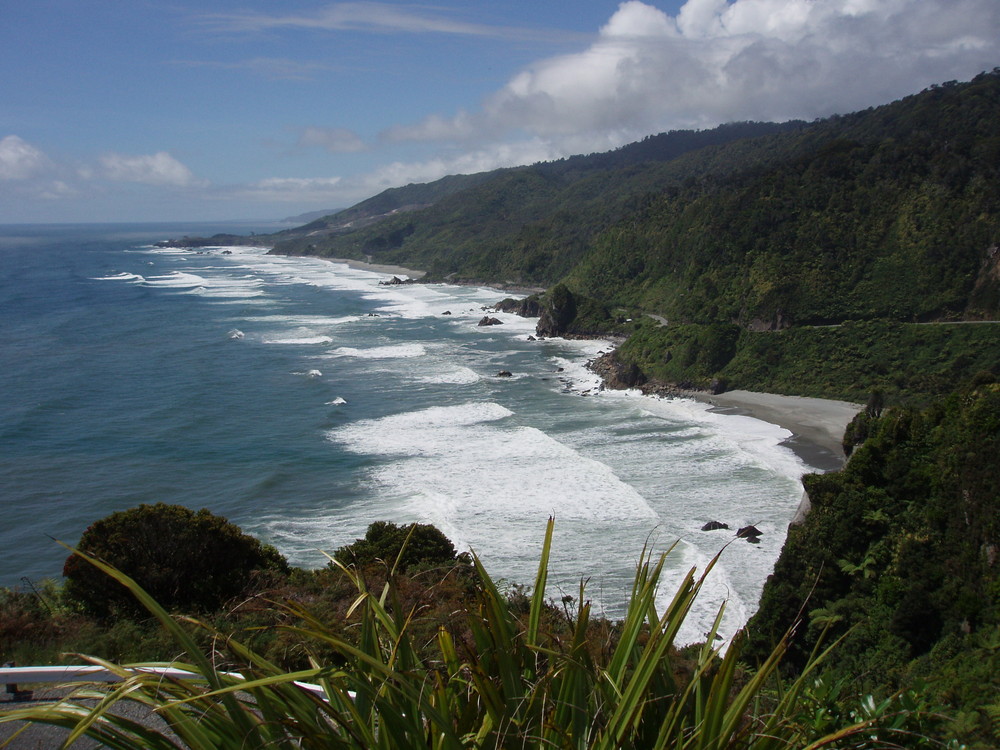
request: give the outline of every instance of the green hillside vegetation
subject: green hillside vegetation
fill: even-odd
[[[561,608],[545,600],[553,523],[549,520],[531,596],[518,589],[504,595],[476,558],[442,560],[433,527],[412,528],[407,536],[431,542],[423,586],[397,568],[407,544],[398,546],[396,562],[375,559],[363,566],[336,564],[321,572],[292,574],[282,603],[267,603],[235,634],[231,618],[223,627],[167,611],[132,578],[94,557],[75,555],[143,604],[164,641],[159,648],[174,659],[141,666],[170,666],[200,675],[197,682],[127,671],[105,661],[125,679],[110,691],[85,687],[54,706],[42,701],[0,711],[0,723],[23,721],[53,724],[116,748],[428,748],[587,748],[611,750],[624,747],[781,750],[788,747],[887,746],[902,740],[912,747],[938,747],[939,710],[910,690],[885,700],[847,692],[834,701],[819,672],[825,657],[810,658],[798,677],[784,680],[778,672],[787,648],[783,638],[755,670],[740,663],[744,638],[739,635],[723,655],[710,646],[722,612],[708,631],[708,644],[678,651],[674,641],[715,561],[698,576],[690,570],[668,605],[659,612],[656,593],[665,558],[642,554],[625,618],[613,624],[592,615],[582,582],[579,599],[564,595]],[[154,709],[170,729],[143,726],[115,708],[131,702],[131,715]],[[354,548],[395,537],[400,527],[379,523]],[[10,592],[0,592],[5,623],[15,609]],[[295,681],[316,684],[319,694],[304,691]],[[439,620],[442,598],[451,611]],[[290,654],[299,666],[286,667]]]
[[[274,236],[276,253],[318,255],[408,265],[428,272],[428,280],[487,280],[532,285],[551,284],[570,271],[586,252],[597,233],[630,213],[643,196],[683,182],[694,168],[727,171],[734,160],[719,152],[693,166],[681,164],[681,157],[702,148],[715,152],[724,144],[772,133],[798,129],[802,124],[737,123],[702,132],[677,131],[656,136],[611,152],[477,175],[474,182],[455,191],[455,178],[389,191],[348,210],[293,231]],[[432,201],[430,206],[389,215],[386,209]],[[363,216],[378,219],[359,221],[360,228],[343,226]]]
[[[701,389],[715,385],[792,394],[864,400],[873,387],[894,398],[939,396],[985,371],[1000,373],[996,331],[989,326],[952,329],[913,326],[926,322],[996,320],[1000,311],[1000,135],[1000,70],[962,84],[950,82],[884,106],[811,123],[736,124],[701,133],[673,131],[612,152],[478,175],[470,185],[453,180],[398,189],[320,222],[340,226],[350,217],[369,216],[363,226],[332,234],[288,235],[273,251],[368,259],[428,270],[428,279],[565,287],[587,319],[543,327],[545,335],[632,334],[617,356],[652,377]],[[666,330],[641,323],[623,327],[624,320],[640,321],[645,312],[670,322]],[[374,217],[373,213],[433,198],[425,208]]]
[[[804,478],[812,507],[803,524],[791,527],[779,560],[764,589],[759,610],[748,626],[752,644],[748,654],[763,655],[793,620],[803,618],[792,639],[789,663],[802,665],[822,634],[845,639],[831,670],[831,678],[849,680],[853,688],[890,690],[923,683],[933,699],[955,708],[951,731],[959,738],[981,748],[996,747],[1000,739],[1000,483],[996,462],[1000,451],[1000,384],[986,384],[953,394],[925,408],[895,408],[863,411],[848,431],[847,447],[854,450],[843,471]]]
[[[839,399],[863,404],[874,390],[880,391],[893,402],[921,402],[945,395],[985,374],[1000,373],[1000,328],[991,323],[906,324],[883,320],[849,321],[841,325],[824,327],[801,326],[779,331],[749,331],[734,324],[684,325],[660,326],[648,319],[633,323],[633,333],[614,353],[620,362],[636,364],[649,377],[657,381],[678,384],[690,389],[708,389],[714,381],[723,388]]]

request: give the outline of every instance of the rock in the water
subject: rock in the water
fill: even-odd
[[[535,318],[541,315],[542,308],[537,295],[518,300],[511,298],[506,298],[495,305],[493,309],[502,312],[512,313],[524,318]]]
[[[502,370],[498,372],[496,377],[503,378],[508,378],[512,377],[512,373],[506,370]]]
[[[703,531],[710,531],[723,529],[724,530],[728,530],[730,527],[725,523],[717,521],[710,521],[704,525],[701,529]]]
[[[485,316],[479,321],[478,326],[484,326],[503,325],[502,321],[496,318],[488,316]]]
[[[442,312],[442,315],[452,315],[451,311],[450,310]]]
[[[750,526],[743,527],[738,530],[736,536],[739,538],[745,538],[752,542],[757,542],[762,534],[762,532],[753,525],[748,525]]]

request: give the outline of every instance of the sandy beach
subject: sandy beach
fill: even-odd
[[[354,269],[390,274],[397,276],[406,276],[413,279],[419,279],[426,275],[425,271],[414,270],[399,266],[380,264],[373,264],[350,259],[332,258],[324,258],[322,259],[337,263],[343,263]]]
[[[842,444],[844,431],[855,415],[865,407],[861,404],[833,400],[795,396],[788,396],[739,390],[718,394],[690,393],[697,400],[712,404],[720,411],[730,411],[747,415],[786,428],[794,434],[787,444],[810,463],[825,470],[839,469],[845,459]]]

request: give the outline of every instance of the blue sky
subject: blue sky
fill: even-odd
[[[709,127],[731,120],[810,119],[884,103],[945,80],[964,80],[1000,64],[1000,2],[993,0],[721,0],[526,2],[311,2],[304,0],[174,0],[0,0],[0,222],[274,219],[318,209],[345,207],[391,186],[606,149],[669,129]]]

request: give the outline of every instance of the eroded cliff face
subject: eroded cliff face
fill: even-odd
[[[589,368],[601,377],[605,386],[612,389],[626,389],[637,388],[646,384],[647,378],[637,365],[633,363],[624,363],[619,360],[614,351],[604,354],[587,364]]]
[[[995,319],[1000,311],[1000,245],[994,244],[985,250],[982,264],[970,297],[969,304],[966,313],[969,318]]]

